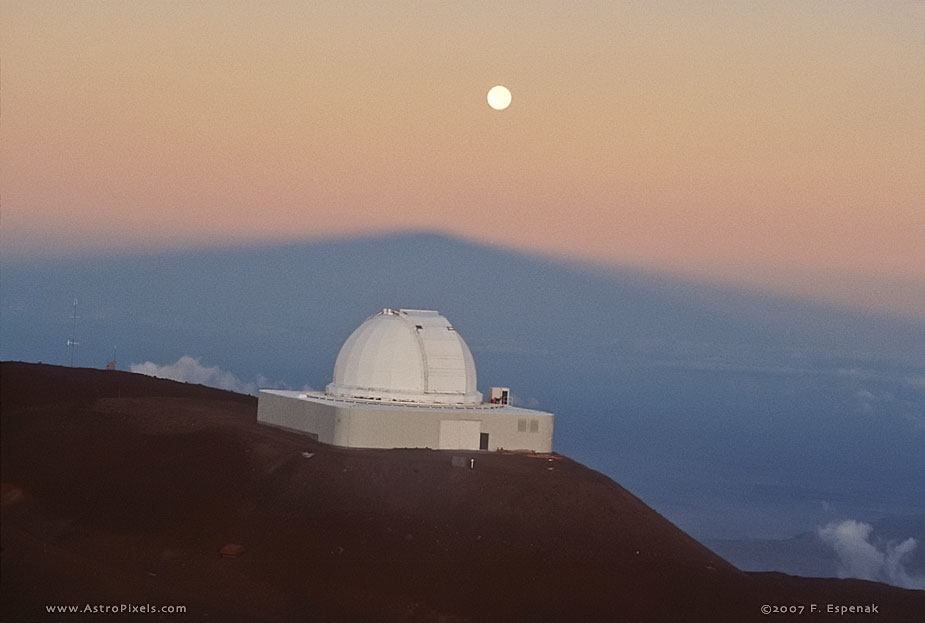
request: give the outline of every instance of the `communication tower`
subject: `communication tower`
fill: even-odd
[[[72,327],[71,336],[68,340],[67,343],[70,355],[70,367],[77,365],[78,359],[78,349],[79,345],[77,328],[78,330],[78,302],[76,297],[73,302],[72,321]]]

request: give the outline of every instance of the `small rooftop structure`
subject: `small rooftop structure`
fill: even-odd
[[[506,387],[490,388],[491,402],[483,402],[483,394],[476,389],[477,378],[474,360],[465,340],[438,311],[386,308],[366,320],[347,338],[335,361],[333,379],[324,392],[301,392],[261,389],[258,400],[258,422],[304,433],[322,442],[345,447],[387,448],[418,447],[475,450],[517,449],[545,453],[552,452],[553,414],[514,407],[510,403],[510,390]]]

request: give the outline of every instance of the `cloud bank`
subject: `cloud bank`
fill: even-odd
[[[844,578],[850,577],[883,582],[904,588],[917,589],[925,589],[925,576],[913,576],[906,570],[903,560],[917,547],[917,539],[910,537],[897,544],[888,542],[882,549],[870,540],[872,529],[870,524],[849,520],[834,522],[817,529],[817,535],[823,542],[832,547],[838,559],[838,576]]]
[[[233,374],[216,366],[204,366],[199,359],[185,354],[177,361],[171,364],[159,365],[149,361],[142,363],[131,364],[130,371],[136,373],[183,382],[194,383],[245,394],[256,394],[258,387],[258,383],[265,379],[259,379],[255,382],[246,382],[239,379]]]

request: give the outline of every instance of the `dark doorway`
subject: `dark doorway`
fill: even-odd
[[[489,442],[489,433],[480,433],[480,439],[479,450],[487,450]]]

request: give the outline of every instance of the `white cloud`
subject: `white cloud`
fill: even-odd
[[[903,561],[917,546],[917,540],[910,537],[898,544],[888,543],[882,549],[870,541],[872,525],[852,520],[838,521],[817,529],[817,535],[825,543],[832,547],[838,559],[838,577],[849,577],[884,582],[905,588],[925,589],[925,576],[915,576],[908,574]]]
[[[132,364],[130,368],[131,372],[162,378],[191,383],[195,383],[217,388],[248,394],[255,394],[258,387],[257,383],[242,381],[229,371],[223,370],[217,366],[203,366],[199,359],[184,354],[177,362],[171,364],[159,365],[149,361],[141,364]]]

